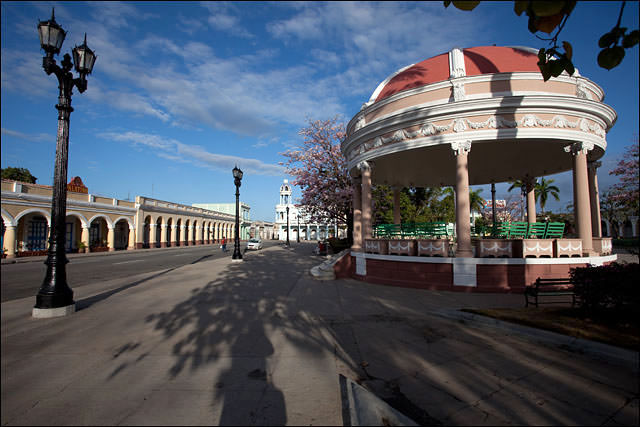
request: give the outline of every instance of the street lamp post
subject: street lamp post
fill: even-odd
[[[493,225],[492,223],[493,230],[496,230],[497,223],[496,214],[496,205],[495,194],[496,192],[495,187],[495,183],[491,183],[492,204],[492,211]]]
[[[297,243],[301,242],[300,241],[300,235],[301,231],[300,226],[300,219],[299,210],[297,213]]]
[[[243,172],[236,165],[233,170],[234,182],[236,189],[236,212],[235,231],[234,248],[234,252],[232,256],[232,261],[243,261],[242,256],[240,248],[240,244],[239,215],[239,189],[241,185],[241,181],[243,176]]]
[[[289,235],[289,206],[286,207],[287,219],[287,238],[286,245],[289,246],[290,246]]]
[[[59,67],[54,57],[60,52],[66,33],[55,21],[53,9],[50,21],[39,21],[38,28],[41,47],[45,52],[43,59],[43,68],[47,75],[55,74],[59,83],[59,94],[57,107],[58,113],[57,139],[51,214],[51,228],[50,232],[46,275],[37,296],[32,315],[37,318],[62,316],[75,312],[73,292],[66,282],[66,265],[68,261],[65,254],[66,234],[66,211],[69,128],[70,114],[73,110],[70,103],[74,85],[81,94],[87,89],[87,76],[91,72],[97,56],[86,44],[86,34],[82,45],[73,47],[73,65],[69,54],[65,54]],[[74,78],[71,70],[74,66],[80,77]]]

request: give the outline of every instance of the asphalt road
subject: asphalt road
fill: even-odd
[[[121,251],[90,256],[72,255],[67,266],[67,282],[73,290],[99,281],[109,280],[149,272],[174,268],[208,259],[220,258],[224,256],[231,257],[233,253],[233,243],[227,245],[228,252],[223,254],[218,244],[201,246],[171,248],[146,251]],[[1,265],[1,272],[0,301],[4,302],[36,295],[44,279],[46,271],[45,258],[41,258],[37,261]],[[263,241],[265,247],[277,245],[278,241]],[[245,250],[246,242],[242,242],[240,247]]]

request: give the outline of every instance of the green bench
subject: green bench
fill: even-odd
[[[391,224],[378,224],[373,227],[373,236],[379,238],[407,238],[411,239],[420,238],[442,238],[448,236],[447,225],[445,222],[428,222],[424,223],[413,223]]]
[[[546,229],[545,234],[545,239],[550,239],[552,238],[559,239],[563,237],[564,233],[565,224],[561,222],[549,222]]]

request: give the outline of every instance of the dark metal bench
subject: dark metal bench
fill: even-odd
[[[573,282],[568,278],[556,278],[546,279],[538,277],[536,281],[533,284],[526,286],[524,294],[525,298],[526,307],[528,307],[530,297],[534,299],[531,303],[538,307],[539,302],[538,299],[541,296],[561,296],[566,295],[572,297],[572,307],[575,306],[575,301],[576,301]],[[551,301],[547,303],[557,303],[564,302],[566,301]]]

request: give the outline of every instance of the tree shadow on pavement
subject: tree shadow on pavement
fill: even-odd
[[[174,360],[169,373],[174,379],[186,371],[206,373],[209,367],[217,366],[215,382],[213,386],[213,404],[222,406],[219,420],[211,421],[221,425],[284,425],[288,421],[284,394],[273,382],[274,365],[279,358],[278,350],[272,340],[282,338],[281,332],[290,329],[283,334],[297,336],[295,345],[311,355],[323,349],[333,352],[330,344],[307,329],[309,325],[297,325],[286,317],[285,311],[290,299],[288,295],[300,275],[305,274],[318,261],[304,254],[301,246],[299,252],[275,248],[245,255],[242,263],[230,263],[223,271],[201,288],[193,289],[191,295],[168,311],[149,315],[146,322],[152,322],[156,330],[162,331],[167,341],[171,341]]]
[[[452,293],[374,285],[353,280],[313,281],[307,271],[323,260],[310,255],[311,245],[299,245],[288,249],[277,247],[246,255],[243,263],[230,263],[217,273],[211,272],[204,284],[170,309],[147,316],[146,321],[163,334],[165,344],[170,345],[173,362],[167,374],[174,379],[189,373],[211,379],[212,406],[221,408],[213,424],[262,425],[311,423],[309,418],[292,418],[291,399],[318,399],[319,395],[306,391],[324,378],[311,374],[323,360],[319,355],[330,354],[335,364],[331,368],[357,381],[399,410],[422,424],[572,424],[633,423],[633,405],[637,405],[638,388],[631,370],[619,369],[574,353],[519,339],[517,334],[475,327],[464,322],[445,319],[431,313],[445,306],[489,306],[493,295]],[[304,361],[292,364],[291,352]],[[308,387],[298,392],[298,383]],[[202,262],[197,268],[208,266],[210,262]],[[339,387],[336,374],[336,393]]]

